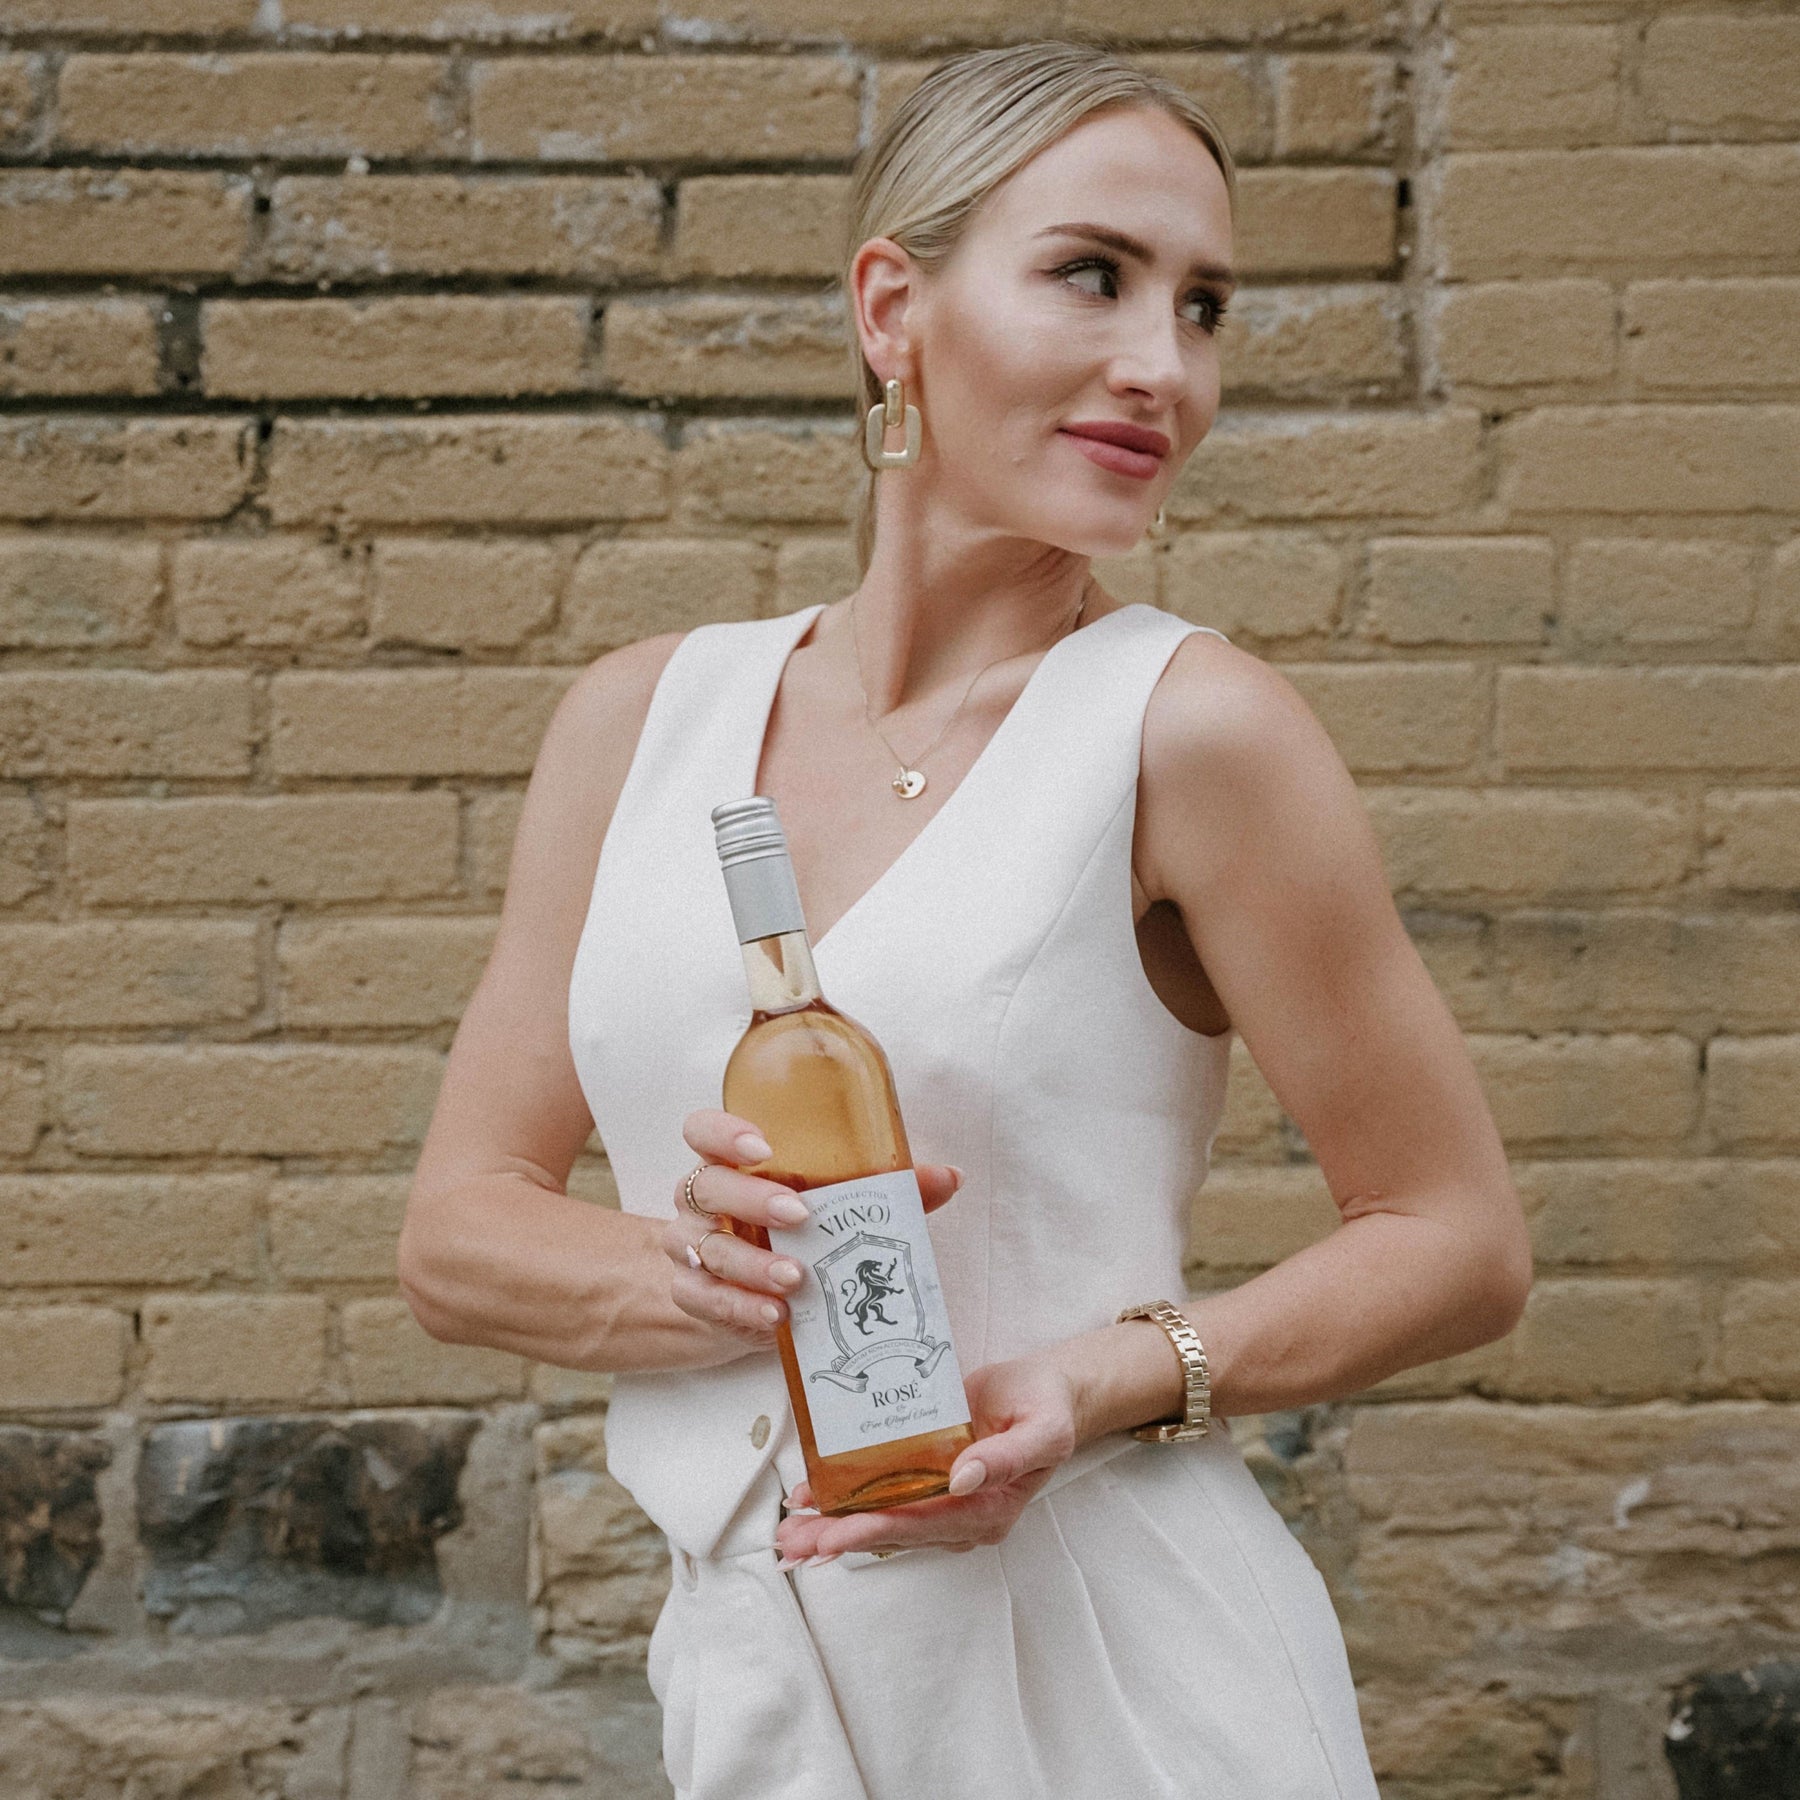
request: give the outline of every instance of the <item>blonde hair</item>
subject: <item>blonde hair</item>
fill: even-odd
[[[948,258],[984,197],[1039,152],[1095,112],[1134,106],[1157,106],[1194,131],[1219,165],[1234,216],[1237,172],[1223,133],[1202,105],[1174,82],[1136,66],[1104,47],[1063,40],[1045,40],[960,54],[936,65],[904,100],[853,169],[843,267],[846,294],[850,265],[861,246],[872,237],[890,237],[928,271]],[[857,488],[853,530],[860,577],[873,554],[875,471],[868,470]],[[860,422],[884,392],[852,329],[851,352]]]

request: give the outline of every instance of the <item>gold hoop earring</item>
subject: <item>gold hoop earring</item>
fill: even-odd
[[[1164,505],[1159,505],[1158,511],[1147,530],[1147,535],[1154,540],[1160,540],[1166,536],[1167,529]]]
[[[890,377],[884,384],[884,400],[871,407],[866,417],[863,450],[864,461],[872,470],[909,466],[918,461],[921,447],[921,422],[918,407],[904,400],[904,390],[900,379]],[[891,452],[883,448],[886,431],[905,423],[905,445],[901,451]]]

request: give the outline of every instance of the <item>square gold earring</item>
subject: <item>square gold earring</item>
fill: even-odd
[[[920,414],[916,405],[905,402],[902,382],[890,377],[884,384],[884,400],[869,408],[865,423],[863,454],[865,462],[872,469],[909,466],[919,459],[922,438]],[[893,453],[883,448],[886,430],[905,422],[905,444],[902,450]]]

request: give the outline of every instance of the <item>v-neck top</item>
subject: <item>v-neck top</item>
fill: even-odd
[[[1209,1036],[1186,1027],[1162,1004],[1140,962],[1130,876],[1143,721],[1151,691],[1181,639],[1206,628],[1134,602],[1056,640],[961,781],[874,884],[812,945],[823,996],[873,1033],[887,1055],[914,1155],[965,1170],[963,1188],[927,1220],[959,1361],[967,1371],[1108,1324],[1128,1302],[1182,1296],[1186,1222],[1222,1117],[1233,1029]],[[570,1051],[626,1211],[666,1220],[696,1156],[680,1133],[690,1110],[721,1105],[723,1071],[752,1011],[710,818],[713,806],[751,794],[780,677],[822,603],[774,618],[704,624],[684,635],[662,669],[603,842],[567,994]],[[788,1486],[804,1472],[779,1359],[772,1347],[708,1368],[616,1372],[606,1423],[608,1470],[681,1551],[709,1556],[754,1478],[774,1458]],[[1116,1433],[1082,1449],[1065,1474],[1136,1441]]]

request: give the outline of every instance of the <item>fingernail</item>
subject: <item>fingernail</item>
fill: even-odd
[[[771,1325],[779,1321],[781,1315],[779,1307],[772,1303],[764,1303],[761,1308],[761,1313],[764,1320]]]
[[[949,1493],[959,1497],[974,1491],[982,1485],[988,1475],[985,1465],[977,1459],[963,1465],[952,1477],[949,1484]]]
[[[736,1140],[738,1150],[747,1158],[756,1161],[767,1160],[772,1154],[772,1147],[757,1133],[743,1133]]]
[[[796,1196],[783,1196],[772,1198],[768,1206],[771,1218],[783,1223],[796,1224],[805,1222],[810,1216],[806,1203]]]
[[[782,1557],[776,1564],[778,1571],[783,1572],[802,1565],[808,1559],[792,1557]]]
[[[955,1178],[954,1191],[959,1190],[965,1179],[964,1171],[955,1165],[949,1165]]]
[[[771,1274],[774,1279],[784,1284],[795,1284],[801,1279],[802,1272],[796,1264],[780,1261],[771,1264]]]
[[[819,1566],[837,1559],[843,1553],[837,1552],[815,1555],[807,1560],[808,1566]]]

